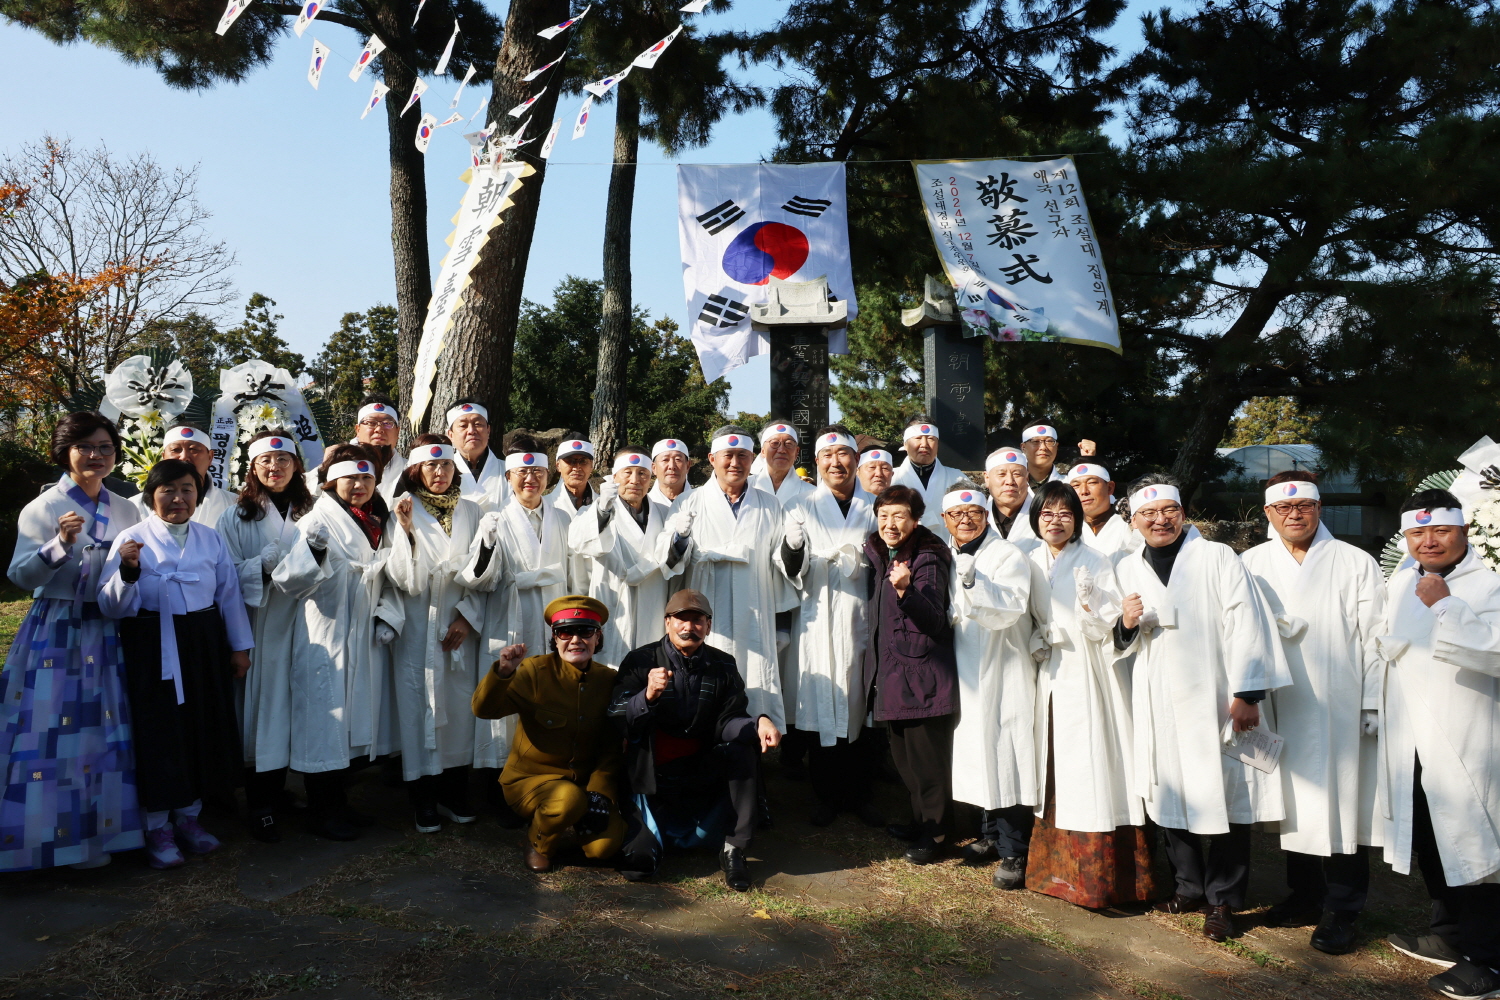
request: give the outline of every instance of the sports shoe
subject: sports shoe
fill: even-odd
[[[1012,890],[1024,888],[1026,873],[1026,858],[1001,858],[992,876],[992,884],[997,888],[1004,890]]]
[[[203,828],[196,817],[186,817],[174,823],[176,837],[187,849],[190,853],[202,855],[218,849],[222,845],[219,840]]]
[[[415,828],[417,832],[425,834],[437,833],[441,830],[442,825],[438,807],[430,803],[423,803],[415,808]]]
[[[1415,935],[1391,934],[1386,939],[1388,944],[1395,950],[1412,958],[1445,968],[1450,968],[1463,959],[1462,955],[1436,935]]]
[[[456,803],[449,805],[439,801],[436,806],[436,811],[441,817],[458,824],[467,824],[476,822],[478,817],[466,803]]]
[[[1430,988],[1454,1000],[1489,1000],[1500,997],[1500,972],[1462,959],[1450,969],[1431,978],[1427,984]]]
[[[986,865],[996,860],[998,856],[995,843],[988,839],[979,839],[965,846],[959,853],[961,865],[975,867]]]
[[[145,839],[149,866],[156,869],[169,869],[185,865],[185,858],[178,847],[172,826],[168,825],[146,831]]]

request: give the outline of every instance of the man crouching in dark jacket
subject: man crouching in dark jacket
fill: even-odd
[[[778,745],[781,735],[768,717],[750,718],[744,683],[732,655],[704,643],[711,628],[712,610],[703,594],[683,589],[672,597],[665,608],[664,639],[632,650],[621,662],[609,714],[626,739],[626,779],[637,813],[623,849],[622,874],[633,880],[648,877],[658,869],[665,843],[686,850],[725,837],[719,861],[727,884],[736,891],[747,891],[751,884],[744,853],[750,844],[756,812],[757,753]]]

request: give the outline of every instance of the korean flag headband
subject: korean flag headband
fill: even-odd
[[[986,461],[986,472],[991,471],[1006,465],[1015,465],[1026,467],[1027,461],[1024,455],[1017,449],[1000,449],[990,454]]]
[[[664,439],[657,442],[653,447],[651,453],[652,460],[667,452],[677,452],[690,459],[689,450],[685,442],[677,439]]]
[[[591,442],[579,439],[564,440],[559,444],[557,453],[559,458],[570,455],[585,454],[591,457],[595,457],[595,451]]]
[[[800,445],[800,436],[795,426],[788,424],[779,423],[765,427],[762,431],[759,439],[763,446],[767,438],[775,434],[785,434],[789,436]]]
[[[939,440],[940,434],[938,429],[935,425],[927,423],[917,423],[911,425],[906,428],[903,434],[903,443],[911,438],[919,436],[929,436]]]
[[[947,493],[943,496],[942,510],[943,514],[956,507],[972,505],[989,509],[989,496],[981,490],[964,489]]]
[[[1108,470],[1099,465],[1081,463],[1072,467],[1067,476],[1067,481],[1071,484],[1074,480],[1091,476],[1097,477],[1105,482],[1111,481]]]
[[[747,434],[725,434],[713,439],[711,445],[710,452],[715,453],[730,449],[739,449],[754,452],[754,440]]]
[[[328,468],[325,478],[325,482],[331,482],[336,479],[346,477],[360,475],[375,475],[373,463],[365,460],[347,460],[334,463]]]
[[[488,422],[488,411],[483,405],[472,403],[463,403],[449,409],[446,414],[447,425],[451,427],[460,417],[476,413],[482,417]]]
[[[397,418],[393,407],[385,404],[376,402],[361,407],[357,412],[357,422],[362,421],[368,416],[373,415],[380,415],[388,417],[394,421]]]
[[[1320,501],[1320,493],[1318,487],[1313,483],[1306,481],[1289,481],[1265,488],[1264,501],[1267,506],[1277,503],[1290,500],[1307,500]]]
[[[882,462],[890,466],[894,466],[893,457],[890,452],[879,449],[871,449],[859,457],[859,465],[862,465],[877,462]]]
[[[1055,427],[1043,424],[1037,424],[1024,429],[1021,434],[1021,441],[1024,443],[1039,437],[1049,437],[1057,441],[1058,437]]]
[[[505,469],[507,473],[521,469],[534,468],[546,469],[546,456],[542,453],[522,452],[507,455],[505,459]]]
[[[289,438],[276,436],[257,439],[249,445],[248,456],[252,462],[260,455],[272,452],[282,452],[297,456],[296,445]]]
[[[447,460],[452,461],[454,450],[452,445],[436,444],[416,446],[409,451],[407,458],[408,464],[418,464],[429,461]]]
[[[1401,514],[1400,529],[1403,533],[1416,528],[1435,526],[1466,526],[1468,522],[1461,508],[1446,507],[1408,511]]]
[[[1133,514],[1146,504],[1158,500],[1171,500],[1181,505],[1180,492],[1177,487],[1167,484],[1155,484],[1146,486],[1132,494],[1129,499],[1129,509]]]
[[[854,438],[845,434],[834,432],[830,432],[820,436],[817,440],[817,453],[821,454],[823,450],[834,447],[845,447],[857,453],[858,449]]]
[[[191,441],[209,447],[209,435],[205,432],[189,426],[175,426],[164,433],[164,445],[175,441]]]
[[[649,470],[651,461],[646,455],[639,452],[617,454],[613,460],[612,473],[618,473],[623,470],[637,468]]]

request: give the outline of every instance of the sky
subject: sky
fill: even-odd
[[[168,88],[151,67],[130,65],[114,53],[84,43],[62,48],[30,30],[0,22],[0,92],[23,96],[0,111],[0,155],[50,135],[90,148],[102,142],[121,156],[149,152],[165,169],[198,167],[198,198],[212,216],[206,230],[232,247],[238,262],[231,275],[239,296],[223,316],[237,321],[245,298],[258,291],[276,300],[284,338],[311,360],[346,313],[394,301],[384,113],[359,118],[373,83],[371,73],[355,84],[346,75],[364,40],[342,26],[316,21],[302,38],[287,34],[273,60],[242,83],[195,92]],[[568,128],[582,98],[564,97],[557,110],[565,125],[550,160],[523,294],[534,302],[551,303],[553,290],[567,275],[601,278],[603,221],[612,147],[613,103],[597,105],[584,138],[572,141]],[[754,162],[769,156],[776,142],[770,113],[756,110],[722,121],[709,145],[668,160],[655,145],[641,144],[633,218],[632,278],[635,301],[653,316],[670,316],[688,328],[677,236],[675,162],[712,163]],[[464,189],[460,177],[468,166],[468,146],[461,134],[483,123],[439,129],[427,153],[429,239],[434,277]],[[764,30],[785,10],[785,0],[738,0],[730,13],[691,18],[703,30]],[[766,358],[761,357],[730,373],[729,411],[766,411],[769,392]],[[443,115],[462,68],[432,79],[424,109]],[[305,78],[314,37],[334,50],[316,91]],[[1133,49],[1140,35],[1135,5],[1115,29],[1115,45]],[[459,110],[471,115],[488,96],[489,87],[470,85]],[[771,70],[755,69],[752,82],[774,83]],[[1005,155],[1005,150],[975,150],[974,155]],[[505,3],[490,2],[502,19]]]

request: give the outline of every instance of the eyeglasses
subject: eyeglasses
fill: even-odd
[[[75,451],[84,456],[96,456],[107,458],[115,455],[116,449],[111,445],[103,445],[81,444],[75,443],[70,447]]]
[[[372,428],[385,428],[387,429],[396,427],[396,422],[389,418],[366,418],[359,421],[359,425]]]
[[[1074,520],[1074,516],[1072,512],[1066,511],[1042,510],[1039,515],[1039,520],[1046,523],[1057,522],[1070,522]]]
[[[1313,501],[1296,503],[1278,503],[1269,505],[1271,510],[1275,511],[1277,515],[1285,518],[1294,513],[1309,515],[1316,513],[1320,506],[1319,502]]]
[[[513,474],[519,479],[523,481],[534,480],[541,480],[545,478],[546,470],[535,468],[524,468],[516,470]]]
[[[1149,512],[1141,512],[1137,515],[1148,523],[1167,522],[1173,521],[1184,512],[1181,506],[1170,506]]]
[[[985,516],[985,510],[962,507],[944,512],[944,517],[957,521],[968,522],[978,522],[983,520]]]

